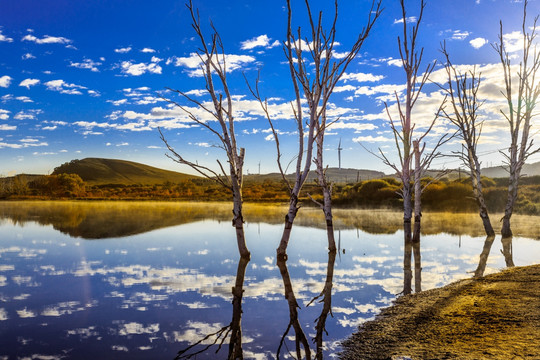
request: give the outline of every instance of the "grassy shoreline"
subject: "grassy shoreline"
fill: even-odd
[[[540,352],[540,264],[521,267],[515,267],[477,279],[462,280],[440,288],[398,298],[393,305],[383,310],[375,319],[360,326],[359,330],[343,343],[344,351],[339,355],[342,360],[363,359],[367,360],[403,358],[422,359],[537,359]]]

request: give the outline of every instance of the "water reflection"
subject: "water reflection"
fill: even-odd
[[[482,251],[479,258],[479,262],[477,267],[474,273],[474,277],[477,278],[482,277],[484,274],[487,263],[495,237],[496,236],[490,236],[488,235],[485,240]]]
[[[415,292],[421,292],[422,290],[421,284],[422,280],[421,273],[422,272],[420,243],[421,243],[420,226],[420,222],[415,222],[414,236],[411,236],[411,224],[410,223],[404,223],[404,254],[403,267],[404,277],[403,294],[407,295],[412,293],[412,281],[413,277],[412,260],[414,257],[414,276]]]
[[[307,306],[318,300],[323,304],[320,316],[316,320],[316,334],[315,338],[316,350],[316,359],[323,359],[323,335],[328,333],[326,330],[326,322],[329,314],[332,315],[332,292],[334,271],[334,267],[336,256],[336,251],[330,251],[328,254],[328,260],[326,277],[323,289],[319,295],[313,298]]]
[[[504,237],[501,239],[502,245],[502,253],[504,256],[507,268],[508,267],[514,267],[513,252],[513,238],[514,237],[510,236],[508,237]]]
[[[324,229],[302,226],[296,227],[287,263],[275,264],[276,236],[282,225],[271,225],[273,214],[268,206],[254,207],[246,218],[246,235],[252,251],[250,263],[239,261],[229,220],[230,208],[216,204],[195,204],[185,207],[175,203],[67,203],[0,204],[0,279],[0,358],[151,359],[173,359],[181,348],[193,347],[179,356],[186,356],[213,344],[209,349],[192,357],[199,360],[232,357],[261,360],[275,358],[281,340],[280,358],[296,355],[297,346],[303,356],[331,358],[340,351],[340,342],[393,301],[404,288],[404,266],[408,257],[412,292],[443,286],[451,282],[470,277],[469,272],[477,267],[488,273],[512,264],[527,265],[538,261],[540,241],[517,236],[503,240],[502,253],[483,237],[461,236],[461,248],[455,235],[431,235],[422,231],[420,264],[420,241],[405,242],[401,232],[396,235],[375,230],[376,223],[372,223],[370,232],[344,226],[338,233],[339,258],[325,250],[327,243]],[[153,228],[170,220],[187,222],[179,226],[160,228],[125,238],[111,238],[101,241],[80,241],[53,229],[70,227],[73,234],[108,236]],[[349,216],[366,217],[359,222],[369,221],[370,212],[351,210]],[[442,232],[447,226],[428,225],[424,215],[422,228]],[[249,221],[265,217],[254,214],[260,211],[268,220],[253,223]],[[119,221],[127,221],[116,231],[113,224]],[[434,224],[446,222],[448,218],[442,216]],[[200,216],[206,221],[188,222]],[[381,213],[373,212],[373,218],[378,219]],[[31,210],[32,206],[50,211]],[[71,207],[78,210],[68,214]],[[214,351],[221,346],[220,354]]]
[[[478,266],[474,273],[474,277],[477,278],[484,276],[485,271],[491,250],[496,236],[487,236],[485,241],[483,247],[481,254],[480,254]],[[515,266],[513,256],[513,237],[511,236],[509,237],[503,237],[501,240],[502,248],[501,252],[504,257],[506,267],[510,268]]]
[[[72,237],[79,237],[87,239],[100,239],[130,236],[168,227],[209,219],[220,221],[230,221],[230,208],[220,203],[125,201],[19,201],[7,202],[0,202],[0,218],[9,219],[16,224],[23,225],[28,222],[36,222],[43,225],[51,225],[57,230]],[[402,212],[388,210],[334,209],[334,227],[341,229],[357,229],[369,234],[394,234],[403,228]],[[481,236],[484,228],[477,217],[466,214],[430,213],[423,215],[422,234],[427,235],[443,233],[460,235]],[[249,223],[281,224],[284,206],[278,205],[253,203],[244,205],[244,219]],[[514,233],[526,237],[540,239],[540,228],[537,217],[532,216],[516,215],[513,221]],[[303,208],[296,220],[297,225],[318,228],[325,228],[324,218],[318,209]]]
[[[294,292],[291,280],[286,261],[280,258],[277,262],[277,265],[280,271],[284,287],[284,294],[288,303],[289,311],[289,323],[281,338],[276,354],[276,358],[279,360],[283,345],[287,350],[289,349],[286,342],[286,338],[292,326],[295,334],[294,337],[296,356],[297,359],[302,359],[302,347],[303,347],[306,359],[311,359],[311,350],[306,336],[299,321],[298,312],[299,306]],[[288,357],[289,353],[284,357]]]
[[[242,334],[242,301],[244,293],[244,281],[247,266],[250,260],[249,258],[241,257],[238,262],[235,284],[232,288],[232,319],[229,325],[223,327],[216,332],[207,335],[200,340],[184,349],[179,351],[174,360],[197,358],[197,355],[204,353],[213,346],[219,343],[216,354],[219,352],[224,342],[229,338],[229,346],[227,360],[243,359]],[[207,342],[208,339],[213,339],[203,349],[195,350],[198,345]]]

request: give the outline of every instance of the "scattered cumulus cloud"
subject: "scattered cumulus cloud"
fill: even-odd
[[[146,64],[147,63],[133,63],[130,61],[123,61],[120,66],[123,73],[128,75],[139,76],[146,73],[161,74],[163,69],[155,62]]]
[[[463,40],[467,38],[470,34],[468,31],[465,31],[455,30],[452,34],[451,40]]]
[[[417,21],[417,17],[415,16],[410,16],[412,17],[407,17],[406,20],[407,23],[416,23]],[[396,19],[394,20],[394,24],[403,24],[403,18],[399,18],[401,19]]]
[[[11,94],[5,94],[7,95],[3,95],[0,99],[5,103],[5,102],[15,100],[20,101],[26,103],[32,103],[33,101],[33,100],[26,96],[19,96],[15,97]]]
[[[181,67],[185,67],[189,69],[188,74],[191,77],[198,77],[203,76],[201,68],[202,63],[198,53],[191,53],[189,57],[177,57],[169,59],[167,63],[174,62],[175,66]],[[233,71],[244,68],[249,64],[253,63],[257,60],[253,56],[245,55],[225,54],[225,62],[227,66],[227,71]],[[219,56],[220,64],[223,60],[223,56]]]
[[[82,95],[82,92],[79,90],[86,89],[86,87],[80,85],[72,84],[66,82],[63,80],[59,79],[57,80],[52,80],[45,83],[43,84],[46,86],[48,90],[59,92],[63,94]]]
[[[385,76],[381,75],[368,74],[364,73],[344,73],[341,78],[344,82],[347,82],[353,80],[359,82],[377,82],[385,78]]]
[[[0,120],[6,120],[10,117],[9,116],[10,111],[4,109],[0,109]]]
[[[473,48],[478,49],[482,47],[488,43],[488,42],[486,39],[479,37],[476,38],[469,41],[470,44]]]
[[[72,40],[68,39],[64,37],[58,37],[46,35],[42,38],[38,38],[35,36],[30,34],[26,34],[22,39],[22,41],[28,41],[33,42],[37,44],[65,44],[67,45],[72,43]]]
[[[70,67],[80,68],[81,69],[88,69],[92,71],[93,72],[99,72],[98,66],[102,65],[102,63],[100,62],[96,62],[90,59],[85,59],[81,62],[70,62]]]
[[[33,59],[37,58],[35,56],[30,53],[27,53],[23,55],[22,58],[24,60]]]
[[[143,48],[141,51],[141,52],[146,53],[154,53],[157,51],[151,48]]]
[[[118,48],[113,50],[117,53],[127,53],[131,51],[133,49],[130,47],[126,47],[124,48]]]
[[[35,79],[29,78],[24,80],[19,83],[19,86],[25,87],[28,89],[30,89],[31,86],[34,86],[40,83],[40,81],[39,79]]]
[[[14,117],[14,119],[19,120],[33,120],[37,119],[37,115],[38,115],[44,112],[40,109],[31,109],[27,110],[24,110],[17,113]]]
[[[13,42],[13,39],[2,34],[2,30],[0,28],[0,42]]]
[[[275,47],[280,45],[279,41],[275,41],[271,43],[271,40],[266,34],[241,42],[241,49],[244,50],[249,50],[253,49],[257,47],[264,47],[268,49],[271,48]]]
[[[9,76],[7,75],[3,75],[5,76],[0,77],[0,87],[6,88],[9,87],[13,79]]]

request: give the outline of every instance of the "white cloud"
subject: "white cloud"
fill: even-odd
[[[128,100],[126,99],[120,99],[122,100],[117,100],[115,101],[111,100],[107,100],[107,102],[108,102],[114,105],[114,106],[118,106],[123,105],[128,103]]]
[[[407,23],[413,23],[417,22],[417,17],[413,16],[409,17],[407,17],[406,20]],[[401,19],[396,19],[394,20],[394,24],[402,24],[403,22],[403,18],[399,18]]]
[[[14,119],[19,120],[35,120],[39,114],[43,113],[43,111],[39,109],[30,109],[28,110],[24,110],[17,113],[14,117]]]
[[[9,117],[9,115],[7,115],[11,112],[10,111],[2,109],[0,109],[0,120],[7,120]]]
[[[59,80],[52,80],[45,83],[44,83],[46,86],[48,90],[55,91],[59,92],[63,94],[82,95],[81,89],[88,89],[85,87],[80,85],[72,84],[68,83],[63,80],[57,79]]]
[[[22,58],[24,60],[33,59],[37,58],[35,56],[30,53],[27,53],[23,55]]]
[[[383,136],[378,136],[374,137],[374,136],[369,135],[367,136],[361,136],[354,138],[353,139],[354,142],[360,142],[358,143],[365,142],[372,142],[370,143],[379,142],[387,142],[392,141],[395,139],[388,137],[390,138],[387,138]]]
[[[518,31],[514,31],[510,33],[508,33],[503,35],[503,41],[505,46],[508,53],[512,53],[520,51],[522,51],[523,47],[523,36],[522,32]]]
[[[13,80],[10,76],[6,75],[1,77],[0,78],[0,87],[6,88],[10,86],[12,80]]]
[[[37,44],[69,44],[73,41],[64,37],[57,37],[46,35],[42,38],[38,38],[33,35],[29,34],[28,34],[22,38],[22,41],[28,41],[33,42]]]
[[[57,126],[47,126],[40,128],[43,130],[50,130],[48,131],[56,130],[57,128]]]
[[[199,89],[194,89],[185,93],[186,95],[191,96],[203,96],[207,94],[208,93],[207,90]]]
[[[39,140],[35,139],[23,139],[18,141],[20,142],[18,143],[8,143],[0,142],[0,148],[7,148],[18,149],[30,147],[35,147],[48,146],[48,142],[40,142]]]
[[[145,73],[149,73],[160,74],[162,73],[162,68],[156,63],[148,63],[150,64],[141,63],[135,64],[129,61],[125,61],[121,63],[121,68],[123,73],[135,76],[139,76]]]
[[[250,50],[256,47],[260,47],[271,48],[277,46],[279,46],[279,41],[275,41],[272,43],[270,43],[271,40],[266,34],[241,42],[241,49],[244,50]]]
[[[0,42],[13,42],[13,39],[6,36],[2,34],[2,30],[0,28]]]
[[[33,79],[29,78],[24,80],[18,85],[20,86],[25,87],[28,89],[32,86],[34,86],[40,83],[40,80],[38,79]]]
[[[151,48],[143,48],[141,51],[141,52],[146,53],[154,53],[157,51]]]
[[[97,67],[101,65],[103,63],[99,62],[94,62],[93,60],[89,59],[84,59],[83,61],[78,63],[70,62],[70,67],[74,67],[82,69],[88,69],[92,71],[93,72],[99,72],[99,70]]]
[[[476,38],[469,41],[470,44],[473,48],[478,49],[482,47],[489,42],[486,39],[479,37]]]
[[[364,73],[344,73],[341,78],[344,82],[346,82],[352,80],[359,82],[377,82],[385,78],[385,76],[381,75],[368,74]]]
[[[453,31],[451,39],[454,40],[463,40],[467,38],[470,34],[470,32],[466,31],[454,30],[456,31]]]
[[[10,125],[4,124],[0,124],[0,129],[1,131],[5,131],[16,130],[17,128],[17,126]]]
[[[126,48],[121,48],[115,49],[113,50],[117,53],[127,53],[131,51],[133,49],[130,47],[124,47]]]
[[[203,74],[200,68],[201,64],[202,64],[198,54],[196,53],[191,53],[189,57],[178,57],[173,59],[169,59],[168,62],[174,61],[175,66],[184,67],[190,69],[189,76],[193,77],[202,76]],[[253,56],[245,55],[225,54],[225,62],[227,66],[227,70],[231,72],[240,69],[242,69],[249,64],[255,62],[256,59]],[[223,62],[223,57],[220,55],[217,60],[219,60],[220,63]]]
[[[32,103],[33,101],[33,100],[26,96],[19,96],[15,98],[16,100],[27,103]]]

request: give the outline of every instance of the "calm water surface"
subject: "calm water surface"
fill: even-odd
[[[281,359],[295,353],[296,326],[288,327],[297,310],[299,326],[307,338],[314,355],[318,320],[326,318],[325,304],[331,304],[322,335],[325,358],[333,358],[340,349],[339,343],[355,331],[358,325],[373,317],[404,290],[404,256],[403,231],[366,231],[349,226],[335,232],[341,248],[335,259],[327,254],[325,230],[304,225],[294,227],[288,251],[289,257],[285,268],[276,266],[275,252],[282,230],[280,209],[265,208],[246,222],[246,240],[253,256],[248,263],[239,263],[234,231],[229,220],[230,207],[217,206],[165,204],[124,204],[0,203],[0,359],[174,359],[179,351],[200,342],[183,355],[207,349],[193,358],[200,359],[227,358],[231,336],[241,328],[241,342],[245,359],[275,359],[279,348]],[[540,241],[524,237],[515,237],[510,244],[503,245],[499,237],[489,246],[484,248],[486,237],[441,233],[421,236],[421,290],[437,287],[471,276],[478,267],[480,258],[486,260],[486,274],[505,268],[510,258],[516,266],[537,263],[540,252]],[[300,308],[295,309],[284,296],[286,288],[293,293]],[[241,297],[241,309],[233,306],[233,287]],[[370,212],[351,212],[349,216],[369,216]]]

